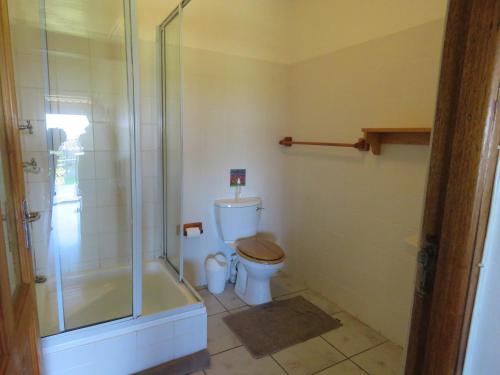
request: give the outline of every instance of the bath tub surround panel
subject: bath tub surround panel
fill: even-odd
[[[202,307],[190,312],[148,321],[140,318],[131,325],[127,322],[119,323],[106,332],[101,332],[87,335],[66,343],[56,339],[50,340],[45,339],[42,343],[45,370],[46,374],[66,374],[70,372],[74,374],[117,374],[134,373],[205,349],[207,345],[206,326],[206,309]]]

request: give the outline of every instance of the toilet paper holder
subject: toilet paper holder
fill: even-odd
[[[183,225],[183,234],[186,238],[187,236],[187,229],[190,228],[199,228],[200,232],[200,234],[203,234],[203,227],[202,222],[196,222],[192,223],[187,223]]]

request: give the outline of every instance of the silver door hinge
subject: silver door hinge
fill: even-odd
[[[27,130],[29,134],[33,134],[33,125],[31,124],[31,120],[26,120],[24,124],[22,124],[18,125],[18,129],[21,131],[25,131]]]

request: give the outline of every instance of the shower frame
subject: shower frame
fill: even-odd
[[[165,87],[166,78],[165,69],[166,64],[165,59],[165,47],[164,39],[166,35],[166,27],[178,17],[181,26],[179,32],[179,43],[180,49],[179,53],[180,79],[180,85],[179,90],[180,96],[179,121],[181,122],[180,141],[181,165],[183,164],[182,152],[182,147],[183,131],[182,127],[183,115],[183,110],[182,57],[182,14],[183,10],[191,0],[182,0],[179,4],[161,23],[157,28],[157,51],[159,51],[157,58],[157,75],[161,80],[161,85],[158,95],[161,101],[160,122],[161,126],[162,158],[163,165],[167,166],[167,150],[165,126],[167,109],[165,103],[166,98]],[[166,173],[163,174],[162,185],[162,191],[163,207],[162,211],[163,223],[163,229],[162,233],[163,237],[162,244],[163,242],[162,256],[171,267],[176,270],[179,276],[179,282],[184,281],[184,262],[182,238],[182,192],[183,168],[181,167],[180,183],[181,195],[180,209],[181,213],[177,233],[181,239],[179,245],[179,265],[178,267],[170,260],[167,247],[167,223],[167,205],[166,200],[167,178]]]
[[[142,286],[143,280],[142,239],[142,183],[140,124],[140,80],[136,10],[136,0],[123,0],[126,57],[127,71],[127,100],[129,112],[128,116],[130,127],[130,150],[132,233],[132,304],[131,315],[109,321],[97,322],[89,326],[66,330],[64,319],[64,311],[60,256],[57,253],[55,265],[59,333],[41,338],[44,346],[60,345],[75,340],[79,340],[97,334],[104,334],[120,328],[130,327],[147,323],[159,319],[172,317],[178,314],[188,313],[202,307],[201,298],[192,286],[183,279],[182,269],[178,270],[165,259],[165,265],[170,272],[174,272],[179,275],[178,280],[185,286],[198,302],[169,310],[165,310],[146,316],[142,316]],[[50,95],[48,55],[45,15],[45,0],[40,0],[39,7],[41,33],[42,63],[45,95]],[[50,174],[55,173],[53,156],[49,155]],[[51,113],[50,102],[45,101],[45,113]],[[47,134],[49,145],[53,143],[52,135]],[[53,190],[53,176],[49,176],[50,186]],[[190,0],[181,2],[180,6],[184,7]],[[179,12],[179,6],[171,13]],[[182,246],[180,250],[182,255]]]

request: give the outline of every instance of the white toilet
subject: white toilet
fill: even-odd
[[[250,305],[257,305],[271,301],[270,279],[284,266],[285,254],[281,248],[273,242],[256,237],[262,207],[260,198],[239,198],[238,200],[232,199],[215,200],[215,208],[217,225],[222,239],[232,250],[232,254],[236,254],[238,262],[238,271],[235,290],[237,295],[246,303]]]

